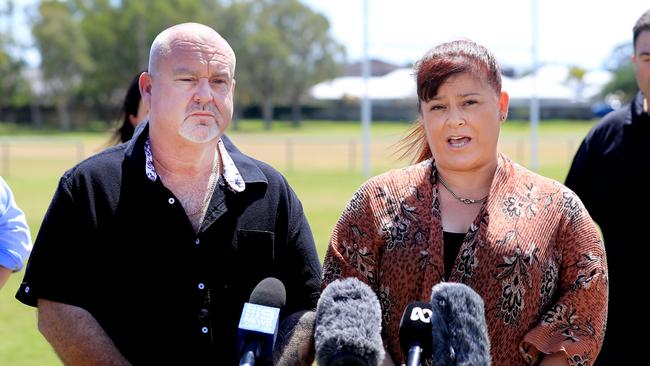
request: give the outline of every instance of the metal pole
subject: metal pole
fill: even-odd
[[[538,63],[538,25],[537,4],[537,0],[531,0],[531,6],[532,42],[531,50],[532,54],[532,91],[530,103],[531,142],[531,162],[530,169],[537,172],[538,166],[538,130],[540,114],[540,105],[537,93],[537,81],[539,64]]]
[[[349,169],[351,173],[355,170],[356,154],[356,143],[355,139],[351,139],[349,143]]]
[[[362,72],[364,89],[361,107],[361,113],[363,137],[363,173],[365,177],[370,177],[371,173],[370,150],[370,137],[371,115],[371,101],[369,95],[369,83],[370,71],[368,55],[368,0],[363,0],[363,49]]]
[[[287,162],[287,172],[293,172],[293,165],[294,167],[293,160],[293,142],[291,138],[286,139],[286,147],[287,157],[286,155]]]

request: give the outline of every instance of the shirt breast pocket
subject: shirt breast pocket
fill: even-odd
[[[233,242],[232,253],[233,262],[231,263],[234,276],[230,278],[237,286],[234,287],[240,289],[242,296],[247,300],[254,287],[263,279],[270,276],[277,277],[275,273],[274,233],[269,231],[246,230],[238,229],[235,234]]]

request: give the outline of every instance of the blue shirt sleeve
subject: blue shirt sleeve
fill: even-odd
[[[22,269],[26,260],[32,249],[32,244],[30,232],[23,212],[16,204],[11,190],[2,177],[0,177],[0,265],[13,271],[18,271]]]

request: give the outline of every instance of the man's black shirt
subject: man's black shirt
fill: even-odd
[[[17,298],[34,307],[39,297],[84,308],[92,314],[125,357],[135,364],[201,364],[224,365],[235,364],[237,358],[236,339],[239,316],[254,287],[263,279],[270,276],[280,279],[286,287],[287,299],[281,317],[300,310],[315,308],[319,294],[321,268],[310,229],[298,199],[284,178],[270,166],[244,155],[224,135],[223,142],[247,186],[243,192],[235,192],[220,178],[199,233],[195,233],[179,200],[157,179],[153,182],[146,176],[144,146],[148,133],[148,126],[129,142],[106,150],[82,162],[64,174],[44,219]]]
[[[582,143],[574,159],[565,184],[577,193],[590,214],[602,230],[607,255],[610,284],[608,318],[604,342],[597,365],[632,364],[644,358],[645,353],[634,345],[640,345],[638,337],[631,336],[630,329],[634,324],[647,324],[644,307],[639,301],[639,291],[643,291],[646,282],[650,237],[645,230],[650,214],[650,142],[650,116],[643,111],[643,94],[639,91],[631,104],[608,114],[591,130]]]

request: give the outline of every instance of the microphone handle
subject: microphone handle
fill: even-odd
[[[257,341],[253,340],[254,341],[247,342],[244,346],[243,350],[243,354],[240,360],[239,366],[254,366],[257,354],[259,349]]]
[[[418,345],[420,344],[416,344],[412,346],[411,346],[409,350],[408,355],[406,366],[420,366],[421,364],[420,357],[422,353],[423,349],[423,348]]]

